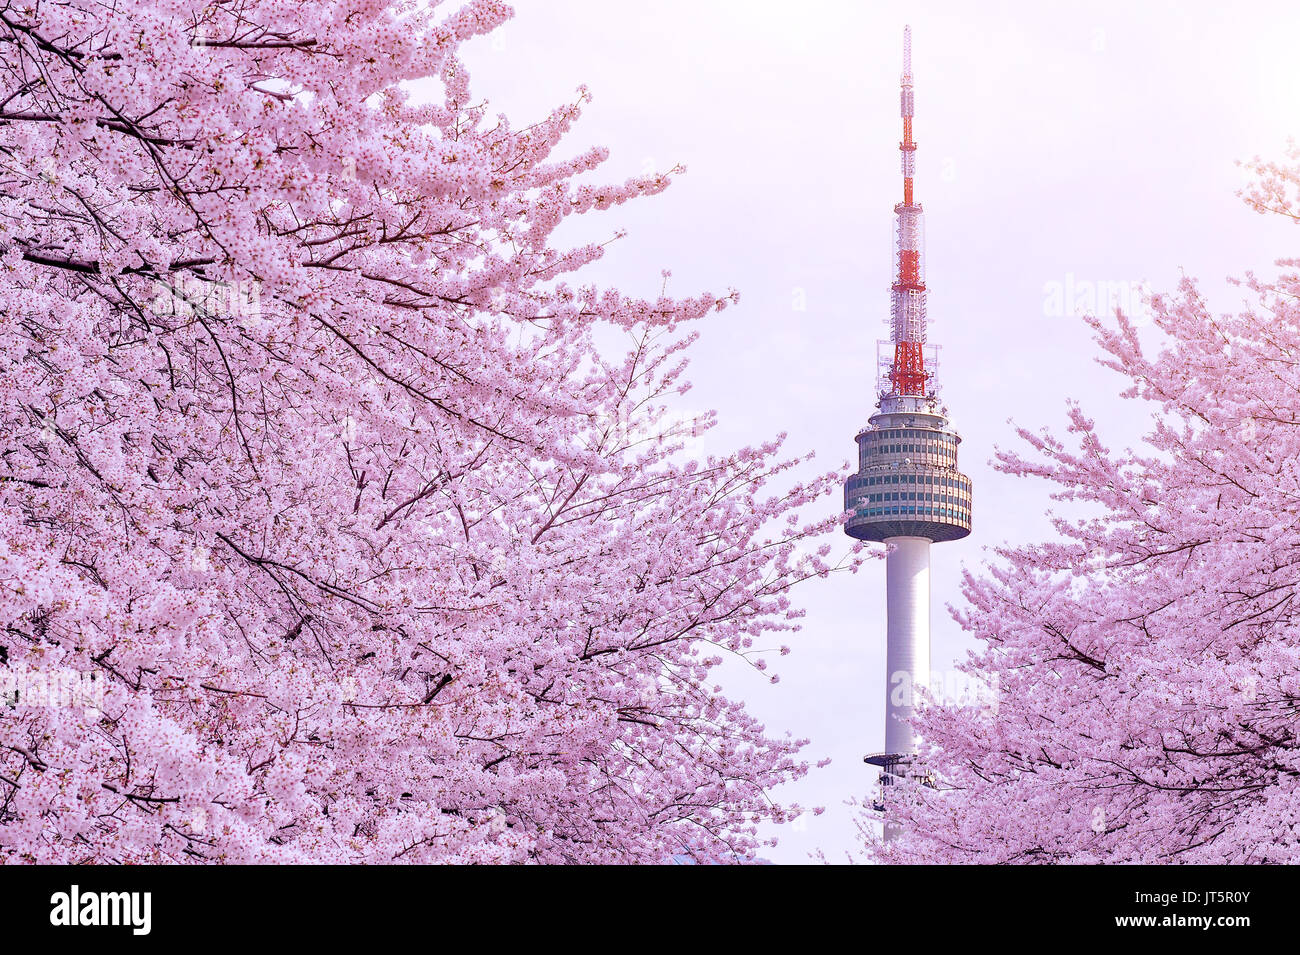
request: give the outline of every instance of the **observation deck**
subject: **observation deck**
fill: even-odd
[[[958,469],[958,447],[962,439],[932,398],[887,396],[881,400],[881,411],[870,419],[868,427],[856,435],[859,451],[859,470],[845,482],[846,533],[860,540],[881,542],[896,537],[920,537],[937,543],[967,537],[972,531],[972,481]]]

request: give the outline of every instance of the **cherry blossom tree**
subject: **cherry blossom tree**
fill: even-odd
[[[835,525],[797,517],[836,488],[836,474],[800,483],[778,440],[697,461],[682,446],[714,418],[673,422],[691,323],[731,303],[735,294],[639,298],[568,279],[603,254],[603,244],[560,247],[551,238],[562,221],[664,190],[675,170],[610,184],[591,180],[603,149],[562,158],[556,148],[579,115],[587,93],[520,129],[472,98],[458,47],[509,17],[504,4],[281,0],[34,0],[0,9],[0,416],[0,615],[0,859],[9,862],[622,862],[747,860],[759,849],[758,826],[802,811],[773,801],[770,789],[805,772],[798,740],[773,736],[713,684],[724,656],[760,666],[798,619],[789,588],[828,569],[818,537]],[[593,342],[598,328],[622,330],[630,347],[613,358]]]
[[[1250,304],[1239,315],[1214,315],[1192,280],[1150,302],[1158,342],[1142,341],[1131,317],[1091,321],[1107,365],[1129,381],[1125,397],[1148,404],[1153,424],[1141,451],[1113,452],[1080,406],[1069,407],[1068,439],[1020,430],[1027,452],[999,452],[996,463],[1006,475],[1044,478],[1083,516],[1055,519],[1057,540],[999,550],[1000,563],[965,579],[961,624],[981,642],[968,668],[997,690],[990,706],[932,705],[918,724],[928,744],[912,778],[888,796],[887,812],[904,832],[897,840],[872,847],[886,861],[1013,863],[1286,863],[1300,861],[1300,604],[1300,260],[1284,260],[1276,280],[1243,279]],[[1244,196],[1255,209],[1300,220],[1300,150],[1282,164],[1255,162],[1256,184]]]

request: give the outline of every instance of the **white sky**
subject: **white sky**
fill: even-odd
[[[1246,181],[1233,160],[1279,156],[1288,136],[1300,133],[1299,5],[1294,3],[917,3],[515,0],[516,20],[468,48],[473,91],[521,127],[587,84],[595,96],[565,153],[596,143],[609,146],[608,181],[682,162],[690,168],[665,194],[594,216],[562,237],[576,240],[630,230],[586,279],[653,296],[669,267],[672,293],[739,288],[741,304],[700,324],[684,412],[716,408],[721,420],[709,441],[733,448],[788,430],[791,451],[816,450],[823,469],[854,456],[853,436],[872,412],[875,339],[886,336],[893,204],[900,198],[898,97],[902,25],[912,23],[916,90],[917,197],[926,207],[930,339],[941,344],[943,395],[964,438],[961,463],[975,485],[975,534],[933,549],[933,667],[941,672],[970,645],[943,607],[956,599],[960,565],[978,566],[990,545],[1045,537],[1046,488],[996,475],[986,466],[996,444],[1015,444],[1006,419],[1035,427],[1062,423],[1065,398],[1080,397],[1117,448],[1133,443],[1144,430],[1138,407],[1117,399],[1120,381],[1090,360],[1096,351],[1079,320],[1050,314],[1049,283],[1142,283],[1169,291],[1183,270],[1201,279],[1217,310],[1230,310],[1241,296],[1222,280],[1295,252],[1293,227],[1252,214],[1233,194]],[[806,756],[834,760],[781,795],[828,811],[784,830],[772,861],[802,862],[818,847],[834,860],[856,842],[848,798],[869,793],[876,773],[860,759],[883,745],[884,562],[810,585],[797,598],[809,613],[789,657],[772,659],[780,684],[733,669],[726,685],[774,730],[813,738]]]

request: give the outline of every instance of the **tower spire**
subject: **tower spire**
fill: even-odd
[[[903,123],[903,138],[899,145],[904,188],[903,201],[895,207],[896,230],[895,247],[896,252],[895,279],[892,288],[891,342],[894,346],[889,379],[889,394],[894,396],[925,397],[931,374],[926,368],[925,356],[926,330],[926,293],[923,256],[924,234],[924,214],[921,205],[914,200],[915,161],[917,145],[913,138],[914,97],[911,58],[911,31],[908,25],[904,30],[904,54],[901,78],[900,111]]]
[[[909,154],[914,154],[916,146],[912,139],[912,121],[914,113],[914,98],[911,65],[911,35],[910,26],[904,26],[904,50],[903,69],[900,80],[901,92],[900,114],[903,120],[903,141],[899,144],[902,155],[904,182],[904,204],[911,205],[913,201],[913,185],[914,157],[909,160]]]

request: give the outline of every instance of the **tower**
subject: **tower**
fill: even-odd
[[[845,484],[846,533],[860,540],[886,543],[887,667],[885,749],[866,761],[882,767],[881,782],[887,786],[906,770],[917,744],[907,720],[913,715],[914,689],[930,685],[930,550],[932,543],[964,539],[971,531],[972,484],[958,468],[959,435],[951,426],[937,395],[937,351],[927,340],[923,208],[913,197],[916,145],[912,138],[914,108],[910,27],[905,27],[901,88],[903,201],[895,205],[895,279],[891,288],[890,338],[878,344],[878,411],[856,438],[859,450],[859,469]]]

